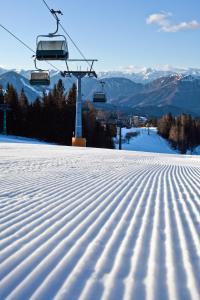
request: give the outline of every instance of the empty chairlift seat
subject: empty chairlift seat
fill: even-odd
[[[106,94],[103,92],[95,92],[93,96],[93,102],[98,102],[105,103],[107,101]]]
[[[31,73],[30,84],[33,85],[49,85],[50,83],[50,79],[49,72],[47,71],[35,71]]]
[[[65,39],[61,40],[41,40],[37,43],[36,58],[38,60],[67,60],[69,56],[67,43]]]

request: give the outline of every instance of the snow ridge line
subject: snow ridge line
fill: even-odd
[[[154,216],[155,210],[155,202],[156,192],[157,192],[155,187],[157,183],[159,177],[163,172],[166,166],[161,166],[155,175],[153,176],[149,173],[150,178],[152,178],[152,182],[150,188],[144,187],[145,191],[148,195],[145,205],[145,211],[142,217],[142,222],[138,236],[136,240],[132,254],[129,274],[124,282],[125,284],[125,290],[124,295],[125,299],[130,300],[136,297],[140,299],[145,299],[146,291],[145,280],[147,273],[148,254],[150,247],[150,238],[152,234],[152,227],[153,223],[152,220]]]
[[[176,280],[175,263],[175,259],[173,249],[173,240],[172,235],[173,229],[171,217],[171,204],[169,200],[171,196],[169,189],[169,187],[168,178],[172,175],[171,172],[172,167],[170,165],[170,168],[166,174],[163,179],[164,181],[164,193],[163,197],[164,205],[164,210],[165,228],[164,232],[165,236],[165,245],[166,259],[165,257],[166,263],[166,275],[167,295],[166,299],[179,299],[177,289]]]
[[[193,211],[196,213],[192,215],[191,210],[192,206],[191,203],[194,203],[189,199],[193,199],[193,194],[192,196],[190,187],[190,183],[189,179],[187,185],[181,183],[184,179],[185,175],[182,171],[182,168],[178,168],[177,173],[177,191],[178,197],[177,202],[179,207],[180,207],[179,212],[182,208],[184,219],[182,217],[182,221],[183,220],[186,219],[186,223],[189,228],[190,232],[189,231],[188,236],[191,236],[193,240],[195,248],[196,248],[195,252],[198,253],[199,258],[200,256],[200,244],[198,233],[198,227],[194,225],[196,223],[200,225],[200,213],[199,215],[197,211]],[[181,208],[180,205],[180,203],[181,204]]]

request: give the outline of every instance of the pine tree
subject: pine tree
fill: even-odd
[[[4,99],[3,88],[0,84],[0,105],[4,104]],[[3,127],[3,112],[4,111],[0,110],[0,133],[2,131]]]
[[[169,113],[165,115],[158,121],[158,128],[157,126],[158,132],[159,134],[163,137],[167,139],[169,138],[169,136],[170,130],[174,122],[174,119],[171,113]]]
[[[77,88],[75,83],[74,82],[71,89],[70,89],[66,99],[67,104],[70,105],[76,105],[76,98]]]
[[[19,110],[18,95],[16,91],[13,86],[14,85],[8,84],[7,87],[6,91],[4,95],[5,102],[10,105],[11,110],[7,115],[7,123],[8,133],[13,134],[19,134],[19,121],[18,123],[19,117]]]
[[[3,104],[4,102],[4,97],[3,88],[0,84],[0,104]]]

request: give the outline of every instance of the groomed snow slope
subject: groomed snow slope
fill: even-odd
[[[66,300],[81,299],[137,300],[148,299],[154,300],[177,299],[183,300],[198,299],[200,283],[199,261],[200,257],[199,237],[200,221],[200,158],[196,156],[186,156],[93,149],[85,149],[46,145],[0,143],[0,295],[0,299],[26,300],[31,299],[39,300],[60,299]]]
[[[167,141],[163,138],[157,134],[157,128],[153,127],[149,128],[149,135],[148,133],[148,129],[143,127],[144,128],[132,128],[130,129],[122,128],[122,136],[125,137],[126,133],[131,132],[138,132],[137,136],[130,139],[129,143],[123,143],[122,145],[122,149],[126,150],[139,151],[151,152],[160,153],[174,154],[177,152],[176,151],[172,149]]]
[[[173,154],[177,154],[179,150],[176,150],[172,149],[170,145],[167,140],[166,140],[159,135],[157,133],[157,128],[155,127],[150,127],[149,130],[149,135],[148,132],[148,128],[142,127],[138,128],[129,128],[131,129],[122,128],[122,135],[123,139],[127,142],[122,143],[122,150],[141,151],[159,153]],[[137,132],[138,134],[137,136],[130,139],[129,144],[126,140],[125,137],[127,132]],[[192,155],[200,155],[200,145],[193,150]],[[191,154],[191,150],[190,152],[189,149],[187,154]],[[118,149],[118,145],[114,148]]]

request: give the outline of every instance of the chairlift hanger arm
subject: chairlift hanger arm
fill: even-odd
[[[101,80],[100,83],[102,87],[102,92],[104,92],[104,87],[106,83],[104,83],[106,82]]]
[[[34,61],[35,69],[39,71],[43,71],[43,70],[37,67],[37,62],[35,54],[33,57],[34,57]]]
[[[50,11],[54,17],[56,21],[56,28],[55,32],[51,33],[49,33],[49,36],[53,36],[57,34],[55,33],[57,33],[59,29],[59,25],[60,21],[57,15],[58,14],[59,14],[63,15],[61,11],[59,10],[56,11],[52,9]]]

